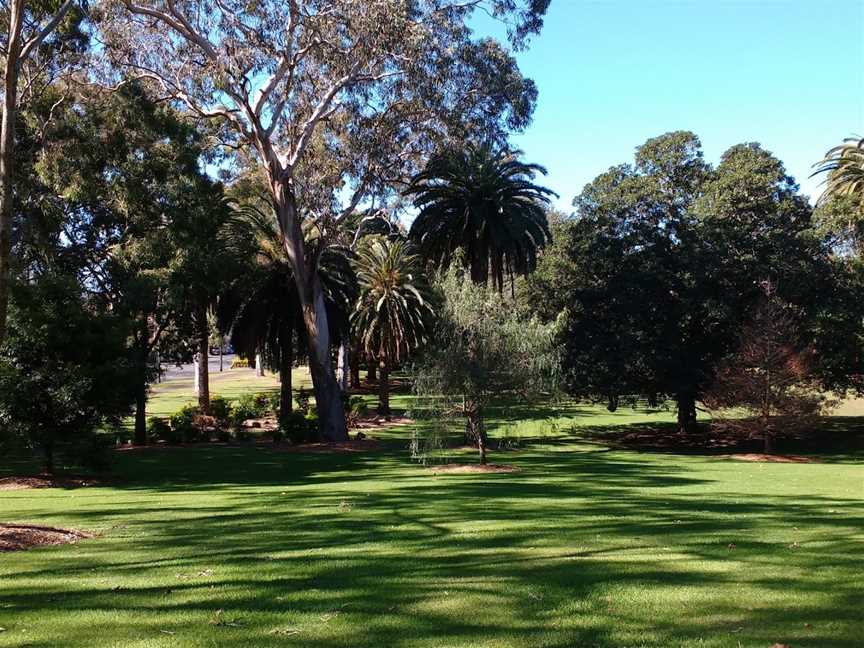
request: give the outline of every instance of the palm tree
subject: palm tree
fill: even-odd
[[[360,288],[360,295],[352,317],[352,323],[365,352],[379,362],[379,395],[378,414],[389,415],[389,372],[395,365],[424,344],[433,312],[427,286],[419,274],[419,258],[411,252],[408,241],[369,236],[360,244],[355,261],[355,268]]]
[[[410,236],[425,257],[438,267],[448,266],[456,250],[463,250],[464,263],[470,270],[472,280],[479,284],[488,284],[489,280],[501,293],[506,274],[512,280],[514,275],[524,275],[535,270],[538,250],[543,248],[551,237],[546,215],[551,196],[558,196],[553,191],[532,182],[537,173],[545,175],[546,171],[542,166],[520,162],[521,151],[495,150],[486,146],[468,146],[464,151],[449,151],[432,157],[423,171],[413,178],[405,194],[414,195],[414,204],[420,211],[410,230]]]
[[[858,205],[858,210],[864,214],[864,138],[846,138],[843,143],[829,150],[821,161],[815,165],[816,169],[813,175],[826,173],[825,188],[819,200],[820,204],[835,196],[851,196]]]

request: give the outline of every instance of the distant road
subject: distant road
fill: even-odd
[[[195,369],[194,368],[194,363],[190,363],[179,366],[163,364],[162,381],[177,379],[190,379],[194,378]],[[210,373],[218,373],[219,369],[219,356],[209,356],[209,369]],[[227,354],[223,356],[223,366],[226,371],[230,368],[234,355],[232,354]]]

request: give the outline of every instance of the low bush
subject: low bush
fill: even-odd
[[[196,426],[196,417],[200,415],[200,411],[197,405],[186,405],[171,416],[170,421],[173,433],[180,442],[189,443],[199,440],[200,436],[199,430]]]
[[[217,425],[220,429],[226,427],[231,420],[232,412],[231,402],[222,396],[216,395],[211,397],[210,402],[210,412],[216,421]]]
[[[239,428],[246,420],[260,417],[262,414],[260,410],[256,405],[254,395],[248,393],[242,395],[234,406],[232,414],[232,420],[235,428]]]
[[[181,443],[182,439],[180,432],[176,432],[168,421],[160,417],[149,417],[147,424],[147,431],[148,437],[171,444]]]
[[[280,416],[279,425],[280,430],[288,440],[295,444],[308,442],[314,439],[317,431],[317,419],[310,416],[299,411],[293,411]]]
[[[362,396],[356,395],[352,396],[343,392],[343,405],[346,415],[346,423],[349,428],[356,427],[360,420],[362,418],[368,414],[368,404]]]
[[[253,395],[253,399],[255,406],[260,413],[260,417],[269,413],[278,412],[280,404],[280,397],[279,393],[270,391],[271,392],[259,392]]]

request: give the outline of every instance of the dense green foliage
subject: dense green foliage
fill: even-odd
[[[389,414],[389,371],[425,345],[433,322],[434,312],[428,285],[422,275],[419,259],[412,251],[407,241],[389,239],[381,237],[366,237],[358,248],[354,265],[360,289],[359,297],[351,319],[360,346],[367,355],[379,364],[379,396],[378,413]]]
[[[435,339],[420,359],[415,372],[415,391],[429,400],[437,414],[446,418],[454,413],[465,420],[465,440],[478,446],[481,464],[486,464],[487,442],[486,418],[488,407],[494,399],[512,393],[528,399],[546,389],[553,389],[557,370],[557,352],[554,346],[554,325],[542,324],[538,320],[521,316],[512,302],[491,287],[475,284],[452,266],[437,282],[436,287],[441,294],[441,304],[435,326]]]
[[[99,426],[116,426],[129,411],[134,398],[134,367],[125,358],[126,321],[112,314],[99,311],[75,294],[67,279],[42,275],[36,283],[14,286],[7,334],[0,352],[0,453],[22,443],[41,452],[46,472],[54,472],[56,453],[65,452],[71,463],[100,459],[92,432]]]
[[[490,145],[476,146],[469,145],[462,150],[449,150],[432,157],[422,172],[416,175],[406,193],[414,198],[414,206],[420,210],[412,225],[410,235],[425,256],[438,268],[447,267],[459,249],[462,254],[456,256],[470,271],[472,281],[484,284],[491,282],[501,293],[505,278],[529,274],[536,266],[538,253],[546,244],[550,237],[545,210],[555,192],[531,182],[537,173],[546,174],[542,166],[521,162],[519,151],[495,150]]]
[[[731,147],[714,170],[703,161],[699,141],[692,133],[676,132],[653,138],[637,149],[635,164],[614,167],[591,182],[575,200],[576,212],[572,219],[558,219],[555,225],[555,242],[525,286],[524,299],[549,320],[564,312],[561,339],[564,350],[565,382],[569,393],[606,402],[612,410],[623,400],[644,399],[655,405],[670,397],[676,401],[681,429],[694,430],[698,400],[712,383],[718,362],[734,350],[746,318],[761,295],[760,286],[767,280],[777,287],[779,297],[800,310],[818,355],[824,387],[842,390],[855,385],[860,373],[861,307],[854,303],[859,269],[831,256],[831,249],[820,239],[812,219],[811,209],[777,159],[753,143]],[[829,330],[844,332],[842,336],[826,335]]]

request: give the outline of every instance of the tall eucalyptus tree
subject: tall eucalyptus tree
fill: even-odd
[[[550,0],[367,0],[268,0],[252,3],[236,0],[214,3],[201,0],[113,0],[105,3],[101,31],[113,63],[149,82],[155,91],[181,104],[196,118],[217,120],[229,145],[251,149],[264,175],[301,303],[310,363],[323,437],[334,442],[348,439],[340,392],[332,367],[326,307],[316,254],[309,254],[303,234],[303,220],[312,219],[325,237],[364,200],[413,175],[420,159],[444,141],[476,135],[503,140],[506,130],[526,127],[536,100],[536,87],[520,73],[508,46],[491,38],[475,39],[469,23],[475,11],[484,10],[507,24],[509,45],[520,48],[540,27]]]

